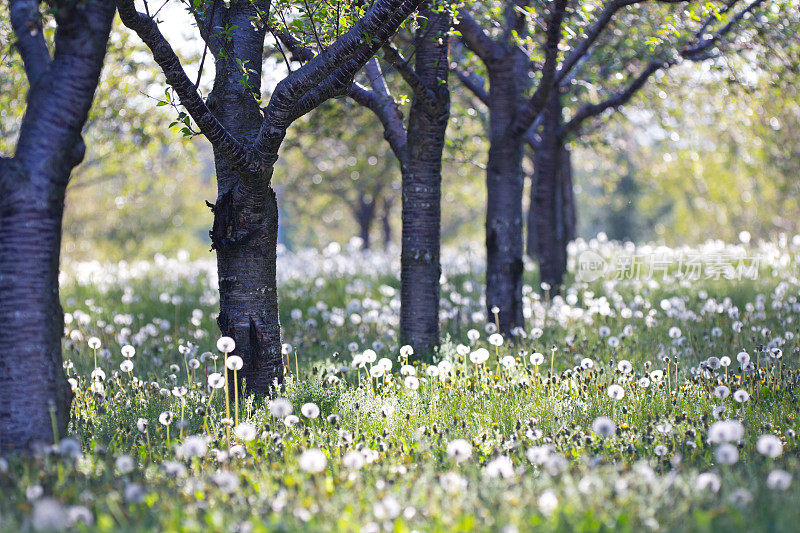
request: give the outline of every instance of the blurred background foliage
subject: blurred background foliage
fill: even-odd
[[[773,43],[796,43],[785,35],[760,35],[758,43],[737,57],[681,66],[655,79],[620,112],[608,115],[601,126],[572,142],[580,237],[590,237],[604,231],[613,239],[654,240],[668,244],[693,243],[711,238],[735,240],[744,229],[758,239],[800,233],[800,88],[796,51]],[[211,214],[204,202],[215,200],[211,151],[169,127],[178,112],[170,106],[155,105],[166,87],[142,45],[118,25],[114,31],[103,77],[85,133],[87,155],[68,186],[63,251],[73,259],[131,260],[184,249],[193,257],[208,257]],[[292,126],[274,178],[281,205],[281,241],[291,249],[368,236],[372,248],[400,240],[400,172],[374,116],[346,99],[335,99]],[[443,237],[445,244],[483,239],[485,193],[483,168],[488,147],[484,137],[486,112],[452,76],[451,88],[453,100],[443,174]],[[0,153],[11,152],[27,88],[18,55],[13,50],[6,4],[0,5]],[[389,71],[386,79],[401,91],[402,84]],[[284,68],[279,62],[271,62],[264,77],[273,78],[269,68]]]

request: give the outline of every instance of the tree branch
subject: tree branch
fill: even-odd
[[[468,12],[464,11],[459,11],[458,17],[454,21],[454,28],[461,33],[462,39],[466,46],[481,58],[484,62],[488,62],[500,57],[502,54],[502,47],[486,34],[482,28]]]
[[[234,167],[247,171],[259,171],[259,163],[254,160],[251,153],[228,132],[210,111],[185,72],[179,59],[153,19],[137,11],[132,0],[116,0],[118,11],[122,22],[139,36],[151,51],[155,60],[162,70],[168,82],[178,94],[181,103],[206,137]]]
[[[562,134],[567,134],[579,128],[582,122],[588,118],[596,116],[611,108],[617,108],[627,103],[637,91],[643,87],[651,75],[663,68],[670,68],[681,60],[696,61],[706,59],[705,53],[715,45],[720,39],[726,35],[748,14],[766,0],[754,0],[740,11],[726,24],[710,37],[703,37],[701,32],[696,33],[698,42],[687,46],[677,52],[676,56],[665,60],[653,60],[647,66],[624,90],[616,93],[604,101],[596,104],[585,104],[576,113],[561,129]],[[707,24],[703,23],[703,28],[707,28]]]
[[[436,96],[432,90],[426,86],[408,62],[396,48],[387,43],[382,48],[384,57],[389,64],[396,69],[403,79],[410,87],[414,95],[422,101],[424,105],[433,110],[436,105]]]
[[[267,160],[277,158],[277,151],[288,127],[292,122],[330,98],[345,94],[354,76],[417,7],[421,4],[423,0],[376,0],[363,17],[329,47],[312,58],[308,62],[279,82],[265,111],[265,118],[255,144],[259,156]]]
[[[542,69],[542,77],[534,93],[518,114],[517,118],[510,128],[511,133],[515,135],[522,134],[529,129],[546,104],[554,85],[558,56],[558,46],[561,36],[561,27],[565,14],[568,0],[553,0],[551,10],[550,20],[548,22],[545,49],[545,62]]]
[[[51,57],[44,38],[42,22],[38,0],[10,0],[9,5],[11,25],[17,40],[15,44],[22,58],[24,69],[29,83],[32,87],[40,75],[50,67]]]
[[[402,113],[397,102],[391,95],[376,58],[372,58],[365,66],[365,73],[372,87],[372,91],[354,82],[347,88],[347,95],[362,106],[368,108],[379,118],[384,130],[384,136],[398,160],[404,165],[407,157],[407,136]]]
[[[701,36],[699,42],[693,46],[684,49],[679,53],[683,59],[695,60],[703,59],[702,54],[712,48],[720,39],[726,35],[747,15],[752,12],[755,8],[764,3],[765,0],[754,0],[735,15],[726,25],[721,28],[712,36],[708,38]]]
[[[619,107],[628,102],[635,93],[644,86],[650,76],[662,68],[668,67],[675,63],[675,59],[665,61],[655,60],[650,62],[644,70],[637,76],[632,81],[627,88],[604,101],[596,104],[587,104],[581,107],[571,119],[561,129],[562,134],[566,134],[578,128],[582,121],[590,117],[598,115],[608,109]]]
[[[482,78],[475,73],[466,71],[459,67],[456,67],[455,72],[461,83],[475,95],[484,105],[489,106],[490,99],[489,94],[485,89],[485,85]]]

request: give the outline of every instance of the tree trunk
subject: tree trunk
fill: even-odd
[[[283,383],[284,373],[276,275],[278,224],[278,209],[276,196],[269,184],[273,168],[268,168],[259,176],[245,175],[232,167],[228,159],[215,150],[215,165],[219,195],[213,208],[214,221],[211,233],[212,245],[217,255],[220,301],[220,312],[217,320],[221,333],[234,339],[237,346],[233,353],[243,359],[243,368],[238,374],[242,391],[262,395],[272,391],[274,381]],[[255,138],[262,121],[260,109],[247,88],[240,83],[241,69],[225,57],[217,60],[214,88],[207,104],[225,129],[242,141]],[[249,64],[258,65],[261,60],[260,36],[254,39],[251,34],[244,32],[237,37],[241,40],[240,55],[249,56]],[[246,11],[237,15],[244,18]]]
[[[369,250],[371,246],[371,229],[375,218],[376,202],[374,199],[367,201],[364,194],[359,194],[358,202],[355,213],[356,221],[359,227],[359,236],[362,241],[362,250]]]
[[[0,450],[25,450],[35,443],[53,443],[55,433],[62,434],[66,431],[72,394],[63,372],[62,357],[63,313],[60,305],[58,281],[62,219],[65,193],[71,171],[83,159],[85,148],[81,135],[99,79],[115,8],[108,2],[81,2],[59,7],[52,57],[44,37],[38,3],[10,2],[10,17],[30,87],[13,159],[0,158]]]
[[[489,138],[490,144],[487,168],[487,208],[486,231],[487,264],[486,277],[486,302],[489,322],[494,322],[493,307],[499,309],[499,320],[500,330],[507,333],[514,327],[523,324],[522,295],[523,272],[522,213],[523,173],[522,168],[523,138],[508,134],[509,127],[514,121],[523,91],[519,88],[520,83],[518,71],[514,67],[514,63],[510,58],[489,68],[490,87],[489,126]]]
[[[539,262],[540,281],[555,289],[562,284],[567,265],[567,243],[575,237],[575,214],[570,153],[559,133],[561,125],[561,105],[558,95],[553,95],[545,113],[541,142],[534,154],[534,172],[531,187],[530,206],[528,214],[528,254]]]
[[[390,247],[392,240],[391,210],[393,201],[386,195],[383,200],[381,219],[383,243],[386,250]]]
[[[0,449],[26,449],[34,442],[53,442],[54,429],[51,414],[55,417],[57,433],[65,434],[72,394],[62,369],[63,312],[59,301],[58,282],[61,224],[63,209],[63,189],[58,192],[31,186],[22,186],[0,198],[0,314],[0,429]],[[41,176],[31,178],[19,167],[0,171],[19,183],[43,183]]]
[[[427,2],[420,10],[420,15],[429,21],[417,30],[415,70],[418,77],[435,97],[433,102],[427,102],[415,94],[409,114],[407,164],[402,165],[402,225],[400,341],[411,345],[419,355],[428,353],[439,344],[439,282],[441,275],[440,259],[441,185],[442,156],[449,114],[450,102],[447,80],[449,66],[447,33],[450,21],[449,12],[434,13]]]

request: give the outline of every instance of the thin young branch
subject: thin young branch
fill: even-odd
[[[266,160],[277,157],[277,151],[288,127],[292,122],[330,98],[345,94],[354,76],[385,42],[391,37],[406,18],[421,4],[423,0],[376,0],[362,18],[347,32],[334,43],[284,79],[278,84],[266,109],[264,122],[255,143],[256,149],[261,158]]]
[[[396,48],[387,43],[382,47],[384,59],[394,67],[409,86],[415,95],[423,104],[432,109],[436,107],[436,96],[432,90],[426,86],[416,73],[414,69]]]
[[[482,78],[473,72],[466,71],[462,68],[456,67],[455,72],[461,83],[475,95],[484,105],[489,106],[490,98]]]
[[[562,133],[565,134],[577,129],[584,120],[590,117],[596,116],[609,109],[620,107],[629,101],[636,92],[643,87],[651,75],[658,71],[659,69],[671,66],[676,60],[672,59],[667,61],[659,60],[651,61],[643,71],[637,76],[632,81],[626,88],[604,101],[596,104],[587,104],[581,107],[571,119],[562,128]]]
[[[181,103],[206,137],[228,160],[232,165],[243,170],[258,171],[258,163],[252,158],[252,154],[225,129],[208,108],[184,70],[179,59],[153,19],[137,11],[132,0],[116,0],[117,8],[122,22],[139,36],[151,51],[155,60],[161,68],[168,82],[178,94]]]
[[[39,76],[49,68],[51,59],[43,34],[42,18],[40,13],[38,0],[10,0],[9,5],[11,25],[17,40],[15,44],[22,58],[24,69],[30,85],[34,85]]]
[[[579,128],[584,120],[598,115],[609,109],[618,108],[628,102],[645,84],[651,75],[663,68],[670,68],[681,60],[694,61],[699,61],[706,58],[706,53],[726,35],[748,14],[766,0],[754,0],[740,11],[726,24],[710,37],[704,36],[702,32],[697,33],[697,42],[689,45],[678,51],[675,57],[664,60],[652,60],[641,73],[633,79],[627,87],[621,91],[616,93],[604,101],[596,104],[584,104],[576,113],[561,129],[563,135]]]
[[[501,46],[485,33],[483,29],[468,12],[461,10],[454,22],[454,28],[461,33],[462,39],[465,45],[476,54],[485,62],[489,62],[501,56],[503,52]]]
[[[570,72],[578,63],[588,53],[590,48],[611,22],[617,12],[625,6],[633,4],[641,0],[613,0],[606,3],[604,8],[591,28],[586,32],[586,36],[570,53],[563,61],[555,81],[560,84]]]
[[[547,34],[545,46],[545,60],[542,70],[542,74],[539,84],[528,102],[524,105],[510,129],[511,133],[515,135],[521,134],[528,130],[544,108],[553,88],[558,58],[558,46],[561,36],[561,28],[565,14],[568,0],[552,0],[551,13],[547,28]]]
[[[718,30],[715,34],[710,37],[701,36],[699,42],[694,45],[684,49],[679,53],[683,59],[695,60],[703,59],[702,55],[713,47],[721,38],[725,36],[746,16],[759,6],[765,2],[765,0],[754,0],[729,20],[727,24]]]

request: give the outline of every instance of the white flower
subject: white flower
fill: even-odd
[[[31,522],[35,531],[60,531],[64,529],[68,518],[67,513],[65,509],[60,502],[52,498],[46,498],[38,500],[34,505],[32,513]]]
[[[718,447],[715,453],[716,460],[721,463],[727,465],[731,465],[735,464],[738,460],[739,456],[738,450],[735,446],[731,444],[725,443]]]
[[[300,468],[309,473],[318,473],[324,470],[327,464],[327,459],[324,453],[318,449],[311,449],[302,453],[299,459]]]
[[[244,446],[240,445],[235,445],[230,448],[230,457],[241,459],[247,456],[247,452]]]
[[[757,441],[756,448],[759,453],[770,458],[778,458],[783,452],[783,445],[781,441],[777,436],[770,434],[760,435]]]
[[[100,348],[101,346],[101,342],[99,338],[97,337],[90,337],[87,342],[88,345],[90,349],[96,350]]]
[[[121,353],[124,357],[129,358],[130,358],[134,357],[135,353],[135,348],[130,345],[126,345],[121,348]]]
[[[628,374],[632,371],[633,367],[631,362],[623,359],[623,360],[619,361],[617,367],[620,372],[624,374]]]
[[[438,366],[432,365],[431,365],[426,368],[426,373],[430,378],[434,378],[438,377],[439,373],[439,369]]]
[[[585,369],[589,369],[593,368],[594,364],[593,360],[589,358],[583,358],[580,363],[581,368]]]
[[[179,458],[190,459],[194,457],[204,457],[208,450],[207,441],[205,437],[198,435],[190,435],[185,438],[183,442],[176,451]]]
[[[488,340],[491,345],[498,347],[502,345],[504,340],[502,335],[498,333],[494,333],[488,337]]]
[[[744,434],[744,428],[741,422],[734,420],[726,420],[713,423],[709,428],[708,437],[708,441],[711,443],[721,443],[737,441],[743,438]]]
[[[548,515],[552,515],[556,509],[558,505],[558,500],[555,494],[551,489],[547,489],[539,496],[538,500],[538,504],[539,508],[543,514]]]
[[[300,421],[299,417],[293,414],[288,414],[283,420],[284,424],[288,427],[292,427],[298,423],[300,422]]]
[[[116,468],[121,474],[125,474],[129,473],[134,470],[135,466],[134,460],[129,456],[124,454],[119,456],[115,460],[115,464]]]
[[[447,444],[446,451],[447,455],[458,463],[468,460],[472,454],[472,445],[467,441],[463,439],[454,439]]]
[[[715,388],[714,393],[715,398],[723,399],[730,395],[730,390],[727,386],[723,385],[719,385]]]
[[[236,345],[234,339],[227,336],[223,336],[218,339],[216,346],[219,351],[225,353],[230,353],[234,351]]]
[[[511,369],[515,367],[516,361],[514,357],[510,355],[506,355],[500,361],[503,367],[507,368],[505,369]]]
[[[748,353],[744,351],[737,353],[736,359],[742,366],[746,364],[750,361],[750,357]]]
[[[238,438],[243,441],[249,442],[256,438],[257,431],[255,427],[248,423],[243,422],[234,427],[234,435]]]
[[[172,388],[172,394],[177,397],[181,398],[186,395],[188,391],[187,387],[183,386],[176,386]]]
[[[616,384],[612,384],[607,388],[607,393],[609,397],[615,400],[619,400],[623,398],[625,394],[624,390],[621,386]]]
[[[718,492],[721,487],[721,482],[719,478],[716,474],[710,472],[706,472],[698,475],[696,479],[695,484],[698,490],[703,491],[708,490],[712,492]]]
[[[467,336],[471,343],[474,344],[480,337],[480,332],[475,329],[471,329],[467,331]]]
[[[128,359],[125,360],[120,363],[120,370],[124,372],[130,372],[133,370],[134,366],[133,362]]]
[[[343,457],[342,464],[347,468],[351,470],[359,470],[365,465],[366,461],[362,453],[355,451],[348,451]]]
[[[377,355],[375,351],[371,349],[367,349],[362,353],[362,357],[365,362],[368,363],[374,363],[377,359]]]
[[[288,399],[284,398],[278,398],[271,401],[269,405],[270,414],[274,417],[279,418],[284,418],[290,414],[291,414],[293,407],[291,403]]]
[[[412,346],[408,345],[405,345],[400,348],[400,355],[405,358],[407,358],[414,354],[414,351]]]
[[[439,476],[439,481],[440,485],[445,492],[453,494],[460,493],[467,489],[468,484],[467,480],[455,472],[448,472]]]
[[[320,413],[319,407],[313,402],[302,404],[301,408],[301,412],[306,418],[314,419],[318,417]]]
[[[94,516],[90,510],[87,507],[79,505],[80,506],[72,506],[67,509],[67,522],[71,527],[81,523],[91,527],[94,523]]]
[[[412,390],[417,390],[419,387],[419,379],[414,376],[407,376],[404,381],[404,384],[407,389]]]
[[[680,328],[674,326],[670,328],[668,333],[670,338],[675,339],[679,338],[680,337],[682,333],[680,329]]]
[[[743,403],[748,401],[750,398],[750,396],[748,392],[742,389],[736,391],[733,395],[734,400],[739,403]]]
[[[483,470],[484,476],[491,478],[511,478],[514,474],[514,470],[512,462],[507,456],[502,455],[486,464]]]
[[[616,430],[616,426],[614,422],[608,417],[604,416],[600,416],[595,419],[592,424],[592,431],[596,434],[604,437],[608,437],[613,435]]]
[[[148,421],[147,419],[143,418],[138,418],[137,423],[137,428],[141,433],[145,433],[147,431]]]
[[[537,367],[541,365],[544,361],[544,357],[543,353],[535,352],[530,355],[530,363]]]
[[[490,355],[488,351],[484,348],[479,348],[474,351],[470,353],[469,357],[471,362],[475,364],[481,364],[487,361]]]
[[[529,448],[526,452],[526,458],[533,464],[543,464],[548,458],[551,454],[551,447],[542,445],[544,446],[536,446]]]
[[[731,360],[730,357],[726,356],[724,356],[720,358],[720,365],[723,367],[727,367],[731,364]]]
[[[383,377],[385,373],[385,370],[383,366],[378,364],[374,366],[370,369],[369,373],[371,377],[377,379]]]
[[[174,415],[175,414],[171,411],[164,411],[166,412],[162,412],[159,416],[159,421],[162,425],[166,426],[170,425],[173,419]]]
[[[74,439],[70,438],[66,438],[59,441],[58,452],[61,456],[68,457],[72,459],[76,459],[80,457],[82,453],[81,447],[78,441]]]
[[[784,470],[780,469],[777,469],[770,472],[767,477],[766,482],[767,487],[773,490],[787,490],[791,484],[791,474]]]
[[[243,361],[241,357],[235,355],[227,356],[225,364],[229,370],[237,371],[243,367]]]
[[[416,375],[416,369],[414,366],[406,364],[401,367],[400,371],[401,375],[406,376],[411,376]]]
[[[207,379],[209,386],[213,389],[219,389],[225,387],[225,381],[224,376],[220,373],[210,373]]]

